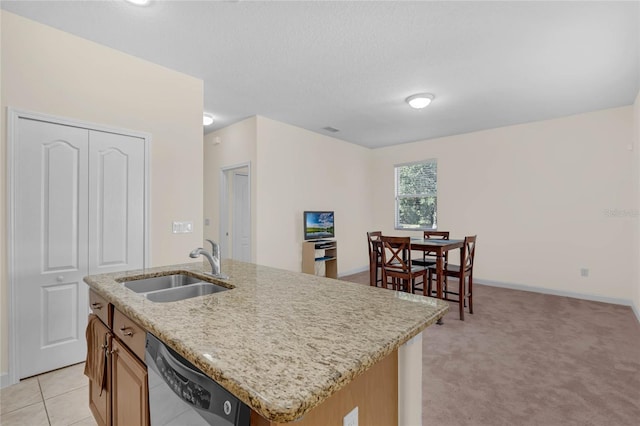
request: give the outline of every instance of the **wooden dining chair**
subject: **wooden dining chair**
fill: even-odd
[[[370,286],[378,286],[379,282],[382,286],[382,274],[378,272],[382,266],[382,254],[380,240],[382,233],[381,231],[372,231],[367,233],[369,260],[370,274]]]
[[[477,235],[465,237],[460,261],[460,265],[454,265],[447,263],[444,266],[443,275],[443,300],[458,302],[459,308],[460,320],[464,320],[464,309],[468,300],[469,313],[473,315],[473,269],[475,254]],[[436,271],[436,266],[432,265],[428,267],[428,294],[432,295],[432,278]],[[458,287],[457,291],[448,288],[447,277],[458,278]]]
[[[410,237],[393,237],[381,236],[382,248],[382,279],[384,284],[391,283],[393,290],[401,290],[412,293],[416,283],[416,278],[422,277],[422,284],[424,287],[427,277],[427,269],[420,266],[413,266],[410,255],[411,249]]]
[[[426,251],[420,252],[420,257],[413,259],[412,261],[414,265],[425,266],[435,265],[436,261],[435,253]],[[450,231],[424,231],[423,236],[424,239],[434,239],[449,240]],[[449,254],[445,253],[445,263],[447,262]]]

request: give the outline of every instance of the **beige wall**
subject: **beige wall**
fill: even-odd
[[[366,233],[372,226],[372,193],[370,159],[370,150],[359,146],[262,117],[258,117],[257,149],[258,165],[257,181],[258,189],[257,198],[258,208],[257,263],[295,271],[301,271],[303,231],[303,210],[335,210],[336,238],[338,245],[338,274],[345,274],[368,265],[366,243]]]
[[[202,135],[203,85],[202,81],[139,59],[6,12],[1,11],[1,110],[2,122],[0,162],[4,182],[6,158],[6,110],[10,107],[151,134],[150,155],[151,162],[150,205],[151,266],[189,261],[188,252],[202,242]],[[0,371],[7,372],[8,339],[6,252],[6,192],[3,184],[0,199],[0,216],[2,239],[2,295]],[[172,220],[193,220],[195,229],[192,234],[172,235]]]
[[[438,158],[439,229],[451,231],[454,237],[478,234],[477,258],[473,276],[485,280],[628,301],[631,297],[631,287],[636,277],[632,266],[638,263],[633,256],[635,219],[623,213],[632,210],[635,186],[632,181],[634,154],[629,149],[632,139],[632,106],[496,129],[373,150],[376,173],[373,184],[377,189],[374,199],[377,206],[387,206],[376,210],[375,221],[385,232],[393,232],[393,164],[433,158]],[[580,277],[580,268],[589,268],[589,277]]]
[[[257,209],[256,196],[256,171],[257,167],[256,146],[256,117],[252,117],[220,130],[205,135],[204,144],[204,217],[209,219],[209,225],[204,228],[204,237],[217,241],[221,241],[220,230],[220,213],[219,206],[221,169],[245,163],[251,163],[251,210],[252,222],[251,226],[252,242],[251,253],[252,259],[256,260],[256,246],[255,242]]]
[[[634,259],[633,263],[636,269],[635,274],[635,284],[633,288],[632,298],[636,315],[640,321],[640,90],[633,106],[634,133],[635,141],[634,145],[635,159],[635,181],[636,185],[635,190],[635,216],[636,226]]]

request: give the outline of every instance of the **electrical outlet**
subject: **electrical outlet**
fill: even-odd
[[[582,277],[588,277],[589,275],[589,269],[587,268],[581,268],[580,271]]]
[[[358,426],[358,407],[356,406],[353,410],[346,415],[343,420],[343,426]]]

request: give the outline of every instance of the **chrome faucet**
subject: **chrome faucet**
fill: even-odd
[[[211,266],[211,275],[220,278],[227,278],[229,277],[221,273],[220,268],[220,254],[219,245],[215,242],[209,239],[206,240],[212,245],[212,253],[209,252],[203,248],[197,248],[192,251],[189,256],[192,258],[196,258],[202,255],[207,258]]]

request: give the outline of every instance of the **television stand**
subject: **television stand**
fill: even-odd
[[[308,274],[325,276],[329,278],[337,279],[337,242],[334,240],[316,240],[312,241],[304,241],[302,253],[302,272]],[[324,268],[324,274],[321,273]]]

